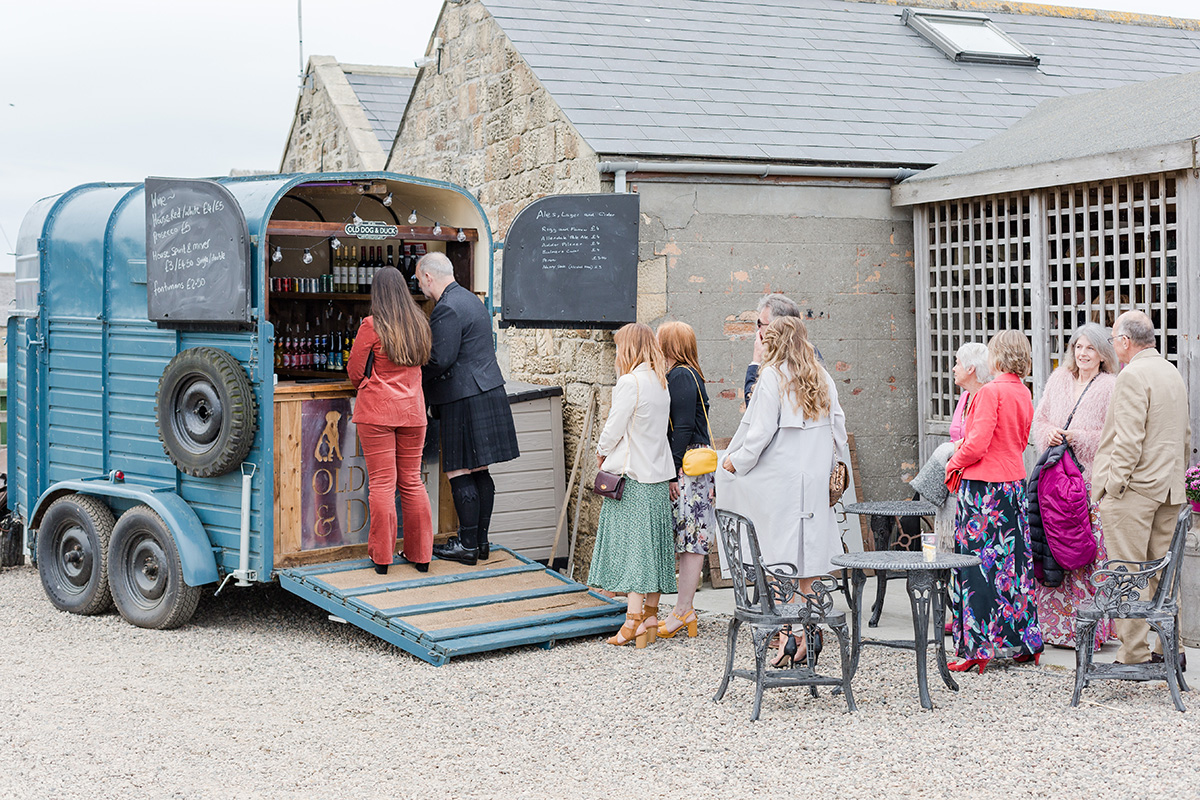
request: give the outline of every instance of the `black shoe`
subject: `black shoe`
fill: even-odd
[[[420,563],[416,562],[409,562],[416,568],[418,572],[423,573],[428,573],[430,564],[427,562]]]
[[[1186,653],[1180,652],[1179,655],[1179,664],[1181,672],[1186,672]],[[1151,653],[1150,663],[1164,663],[1164,655],[1156,653]]]
[[[490,543],[485,541],[478,546],[478,559],[485,561],[490,557]]]
[[[443,545],[434,545],[433,554],[440,559],[455,561],[465,565],[472,566],[477,564],[479,553],[477,548],[464,547],[458,537],[452,537]]]
[[[389,565],[383,564],[374,564],[375,572],[381,575],[385,575],[388,573],[388,569]]]

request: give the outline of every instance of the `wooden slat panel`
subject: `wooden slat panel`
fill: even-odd
[[[386,609],[418,604],[422,605],[484,597],[544,588],[557,588],[570,585],[544,570],[539,570],[467,581],[461,581],[431,586],[394,590],[359,596],[358,598],[364,605],[379,609]]]
[[[506,602],[449,611],[409,616],[398,618],[406,623],[416,626],[425,631],[434,631],[457,628],[465,628],[566,612],[609,607],[609,603],[603,599],[595,596],[582,587],[579,591],[571,594]]]

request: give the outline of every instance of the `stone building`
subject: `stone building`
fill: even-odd
[[[858,447],[859,479],[867,499],[906,497],[904,479],[917,469],[918,410],[912,212],[891,203],[891,187],[913,170],[925,169],[1008,127],[1043,99],[1200,68],[1200,25],[1194,22],[1092,11],[986,2],[896,2],[731,0],[722,4],[653,0],[608,3],[603,14],[570,0],[452,0],[444,5],[431,37],[430,63],[418,77],[387,166],[390,170],[456,182],[476,192],[500,241],[524,204],[551,193],[634,191],[640,195],[639,319],[653,325],[666,319],[686,320],[697,329],[718,438],[731,436],[741,412],[743,371],[751,356],[757,301],[765,291],[783,291],[797,300],[833,377]],[[589,388],[614,382],[611,335],[593,330],[502,330],[497,333],[502,365],[512,378],[565,386],[568,464],[573,453]],[[496,292],[503,293],[503,263],[497,254]],[[964,29],[975,44],[959,41]]]
[[[328,56],[312,56],[309,60],[280,167],[282,173],[351,170],[380,170],[386,162],[417,73],[413,68],[342,64]]]

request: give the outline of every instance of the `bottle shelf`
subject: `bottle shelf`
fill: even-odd
[[[347,371],[343,370],[317,370],[290,368],[279,367],[274,370],[276,374],[281,377],[304,378],[327,378],[332,380],[343,379],[347,379]]]
[[[286,299],[307,300],[321,300],[325,299],[332,300],[369,301],[371,295],[360,293],[350,293],[334,292],[330,293],[320,292],[315,293],[303,292],[271,292],[269,297],[273,300],[278,299],[282,300]]]

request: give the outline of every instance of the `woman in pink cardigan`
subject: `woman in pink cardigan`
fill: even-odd
[[[1069,443],[1083,474],[1084,480],[1090,484],[1093,464],[1116,379],[1115,374],[1117,361],[1106,330],[1096,323],[1087,323],[1076,330],[1069,342],[1062,363],[1048,379],[1033,419],[1033,442],[1040,454],[1065,439]],[[1091,511],[1091,526],[1097,545],[1096,562],[1066,573],[1058,586],[1037,585],[1034,591],[1044,640],[1053,645],[1070,648],[1075,646],[1075,615],[1077,607],[1091,600],[1095,590],[1089,580],[1097,564],[1107,559],[1099,515],[1093,503]],[[1113,635],[1111,620],[1105,619],[1096,628],[1096,647]],[[1068,429],[1064,430],[1068,417],[1072,418]]]

